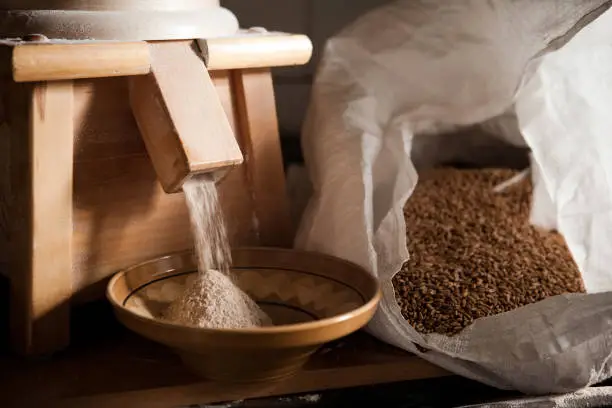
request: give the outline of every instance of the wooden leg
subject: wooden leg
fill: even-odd
[[[71,81],[63,82],[46,82],[20,87],[16,96],[7,103],[23,106],[13,106],[15,111],[10,120],[14,122],[11,144],[11,165],[12,213],[10,269],[11,287],[11,327],[13,344],[17,352],[28,355],[46,354],[61,350],[69,344],[69,303],[72,287],[72,254],[71,247],[72,225],[73,153],[73,85]]]
[[[244,152],[247,169],[248,184],[251,189],[260,236],[259,240],[261,245],[270,246],[291,247],[293,243],[293,228],[290,216],[281,151],[273,83],[270,70],[266,68],[233,71],[233,89],[238,122],[239,135]]]

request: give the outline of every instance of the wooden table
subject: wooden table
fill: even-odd
[[[77,310],[72,326],[79,329],[73,333],[74,343],[70,350],[51,359],[27,362],[19,357],[0,357],[0,407],[22,407],[32,406],[50,407],[117,408],[166,408],[317,391],[332,389],[447,376],[447,372],[412,355],[381,343],[363,332],[326,346],[312,359],[307,368],[296,376],[284,382],[247,385],[217,384],[200,380],[185,369],[177,357],[165,348],[126,331],[111,317],[107,304],[87,306],[87,310]]]

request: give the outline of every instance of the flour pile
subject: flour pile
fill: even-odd
[[[176,323],[204,328],[233,329],[272,325],[271,320],[248,295],[239,288],[233,281],[230,269],[231,265],[231,253],[214,179],[208,175],[200,175],[187,180],[183,187],[189,212],[194,239],[199,272],[197,277],[175,301],[170,305],[165,314],[166,319]]]
[[[166,315],[167,319],[183,324],[205,328],[223,328],[230,329],[269,325],[272,323],[269,318],[249,296],[237,287],[227,275],[215,270],[209,270],[199,276],[187,289],[184,294],[171,304]]]

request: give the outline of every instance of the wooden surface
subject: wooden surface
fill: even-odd
[[[52,81],[56,80],[77,79],[92,77],[106,77],[140,75],[144,75],[150,72],[151,66],[151,61],[148,44],[144,42],[122,42],[117,43],[96,43],[82,44],[77,47],[64,44],[33,44],[15,47],[13,54],[13,77],[16,82]]]
[[[75,87],[75,160],[73,248],[74,260],[73,278],[75,294],[83,300],[102,296],[107,277],[126,267],[167,253],[189,249],[193,245],[186,206],[182,194],[166,194],[160,186],[139,133],[127,100],[127,82],[125,78],[102,79],[77,81]],[[265,119],[260,116],[264,112],[274,116],[274,111],[259,111],[258,115],[240,116],[236,107],[240,94],[235,91],[237,78],[226,71],[216,71],[211,74],[220,101],[242,149],[250,151],[243,164],[230,171],[218,187],[230,239],[233,246],[249,246],[265,244],[264,239],[284,247],[292,245],[289,215],[282,210],[287,206],[278,135],[270,130]],[[239,74],[270,85],[269,74],[246,70]],[[251,176],[259,172],[254,166],[263,166],[261,177],[270,176],[269,184],[259,183],[256,188],[250,184]],[[266,207],[259,203],[271,203],[269,217],[262,214]],[[270,100],[270,95],[255,94],[252,99]],[[279,234],[276,239],[268,240],[270,230]],[[249,134],[243,134],[242,128],[251,129]],[[261,143],[251,137],[266,139]]]
[[[245,155],[252,164],[246,173],[247,183],[252,192],[254,199],[254,213],[262,227],[259,231],[260,244],[267,246],[285,246],[287,242],[292,242],[294,226],[290,224],[290,213],[288,197],[285,184],[285,176],[284,171],[279,171],[283,166],[273,83],[270,70],[266,68],[243,71],[233,71],[234,93],[236,97],[236,112],[238,117],[247,119],[240,122],[238,132]],[[276,191],[275,195],[265,193],[269,190]]]
[[[126,75],[143,75],[149,73],[151,62],[147,50],[147,44],[143,42],[117,43],[102,43],[18,44],[14,46],[12,65],[13,77],[16,82],[25,82],[43,80],[82,79]],[[308,36],[289,34],[247,32],[237,36],[222,38],[213,38],[198,42],[203,52],[209,71],[251,68],[289,66],[304,64],[310,60],[312,53],[312,44]]]
[[[77,334],[75,344],[70,351],[52,360],[27,363],[15,358],[0,359],[0,407],[25,407],[29,406],[91,408],[168,408],[287,394],[444,376],[449,373],[416,357],[381,343],[362,333],[323,347],[302,372],[287,381],[274,384],[238,385],[218,384],[203,381],[184,369],[177,357],[161,346],[147,341],[123,330],[96,313],[88,311],[83,315],[89,317],[89,323],[75,324],[83,334]]]
[[[249,32],[240,36],[213,39],[199,41],[206,60],[209,70],[239,69],[250,68],[267,68],[281,66],[303,65],[309,62],[313,51],[312,43],[307,36],[276,33],[266,33]]]
[[[73,257],[74,267],[72,273],[75,294],[98,297],[103,293],[106,278],[126,265],[137,263],[163,252],[181,250],[192,246],[188,216],[183,195],[167,195],[158,182],[137,127],[128,100],[127,78],[92,79],[75,81],[74,144],[74,200]]]
[[[69,301],[72,294],[72,278],[67,271],[72,271],[72,226],[73,142],[73,84],[69,81],[48,83],[44,82],[28,87],[10,87],[13,91],[5,95],[8,106],[8,118],[12,130],[9,142],[11,149],[11,213],[9,262],[13,280],[11,296],[13,323],[11,331],[16,348],[22,353],[43,353],[66,346],[69,341]]]
[[[173,193],[181,190],[184,181],[193,174],[206,173],[224,170],[242,163],[243,157],[216,90],[202,59],[196,51],[197,46],[192,40],[183,42],[159,42],[150,44],[152,69],[150,74],[143,76],[135,76],[128,79],[131,106],[146,147],[159,181],[166,192]]]

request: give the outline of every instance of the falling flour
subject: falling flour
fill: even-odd
[[[198,274],[196,278],[174,302],[170,305],[165,314],[166,319],[177,323],[204,328],[245,328],[263,326],[272,324],[271,320],[248,295],[235,284],[231,272],[231,253],[214,180],[210,175],[200,175],[187,180],[183,187],[189,212],[195,244],[198,267]]]

